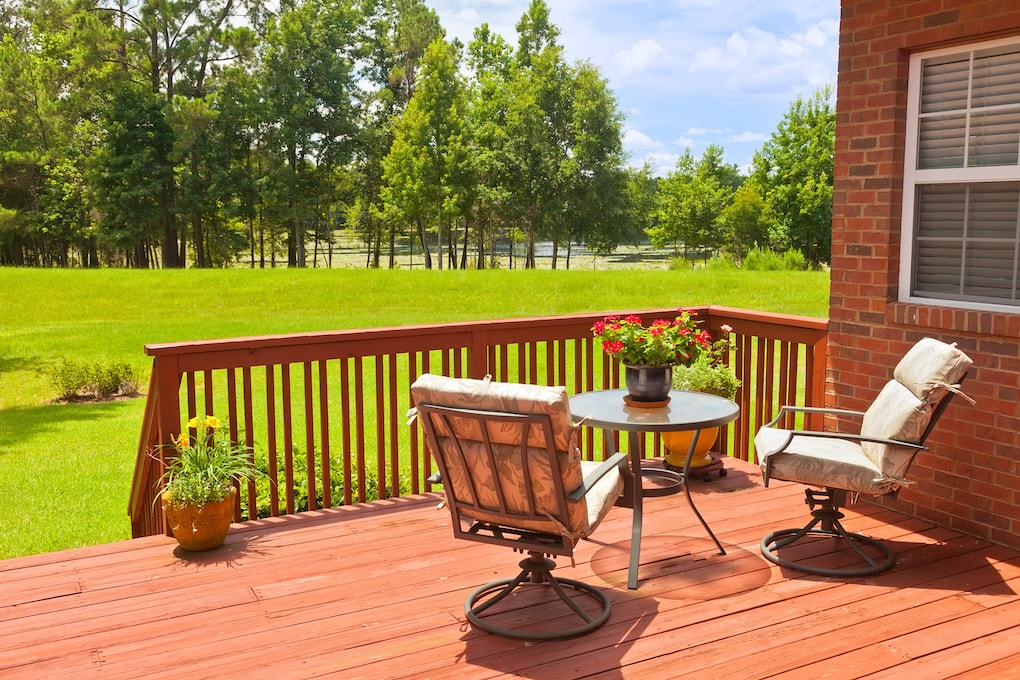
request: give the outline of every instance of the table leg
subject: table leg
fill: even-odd
[[[694,430],[691,442],[685,459],[683,471],[683,489],[687,500],[690,507],[706,531],[715,543],[719,550],[719,555],[725,555],[726,553],[720,542],[710,528],[706,521],[698,510],[691,496],[690,489],[690,465],[702,430]]]
[[[641,434],[636,432],[630,432],[628,444],[629,449],[628,453],[631,463],[632,471],[635,476],[634,491],[634,502],[630,558],[628,572],[628,588],[632,590],[637,589],[643,516],[643,479],[641,471]]]
[[[643,490],[642,473],[640,454],[640,433],[630,432],[628,443],[628,453],[633,475],[632,493],[629,498],[624,498],[624,505],[632,508],[632,534],[631,539],[628,572],[628,589],[637,589],[640,557],[640,548],[643,517]],[[605,444],[607,457],[616,454],[616,449],[612,431],[603,429],[603,437]]]

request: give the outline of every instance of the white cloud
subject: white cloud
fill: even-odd
[[[770,92],[790,97],[796,93],[811,94],[805,91],[835,80],[835,61],[821,60],[822,55],[835,54],[836,23],[823,21],[810,26],[806,30],[783,37],[754,25],[745,26],[729,34],[724,41],[708,45],[694,54],[688,69],[690,74],[706,81],[714,81],[720,86],[732,91],[748,93]]]
[[[717,128],[708,128],[692,127],[687,130],[687,134],[698,136],[710,135],[715,135],[723,133],[725,131]]]
[[[632,149],[652,149],[662,147],[661,143],[655,140],[646,134],[638,130],[633,129],[629,129],[625,131],[622,141],[625,147]]]
[[[666,52],[665,48],[657,41],[647,37],[635,43],[626,49],[615,52],[614,61],[618,74],[622,76],[632,73],[643,71],[649,67],[658,64],[661,58]]]
[[[674,140],[673,144],[678,147],[684,148],[689,147],[693,147],[696,145],[696,141],[691,138],[682,136]]]
[[[729,137],[729,141],[736,143],[753,143],[762,142],[766,140],[768,136],[760,133],[748,132],[744,132],[742,133],[736,134]]]

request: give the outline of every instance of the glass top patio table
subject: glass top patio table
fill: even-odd
[[[709,394],[672,390],[667,405],[655,408],[634,407],[624,401],[625,389],[610,389],[577,394],[569,398],[572,420],[585,426],[603,428],[607,457],[615,453],[615,443],[610,431],[625,431],[629,433],[629,455],[635,480],[632,502],[634,514],[633,518],[628,588],[637,589],[637,583],[642,521],[643,494],[642,474],[651,474],[681,483],[689,505],[723,556],[726,552],[693,502],[688,485],[690,465],[701,430],[726,424],[736,419],[740,412],[739,405],[728,399]],[[674,431],[694,431],[681,474],[677,474],[665,469],[641,468],[641,437],[642,433],[669,432]]]

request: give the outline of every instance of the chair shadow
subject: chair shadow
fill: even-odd
[[[886,539],[878,539],[893,552],[895,563],[888,571],[873,575],[860,577],[816,576],[787,567],[780,567],[782,577],[790,579],[836,579],[879,587],[947,590],[980,595],[1014,597],[1019,595],[995,565],[997,560],[990,553],[995,547],[980,539],[962,534],[948,539],[927,541]],[[826,547],[833,545],[832,539],[814,539],[816,545],[808,544],[780,549],[777,554],[792,561],[805,560],[826,566],[839,566],[858,563],[848,548],[843,548],[842,552],[825,552]]]

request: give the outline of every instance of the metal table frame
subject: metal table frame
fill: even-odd
[[[628,452],[635,479],[632,499],[625,499],[633,508],[633,519],[628,581],[628,589],[637,589],[644,494],[641,474],[657,476],[682,485],[688,504],[719,550],[719,555],[726,555],[724,549],[697,508],[691,496],[688,484],[690,465],[701,430],[730,423],[739,416],[739,406],[730,400],[713,395],[686,391],[671,391],[669,404],[658,408],[643,408],[627,405],[623,398],[626,393],[625,389],[611,389],[578,394],[570,397],[570,408],[573,421],[589,427],[603,429],[607,457],[617,452],[612,432],[628,432]],[[665,469],[641,468],[641,439],[643,434],[670,431],[694,431],[681,474]]]

